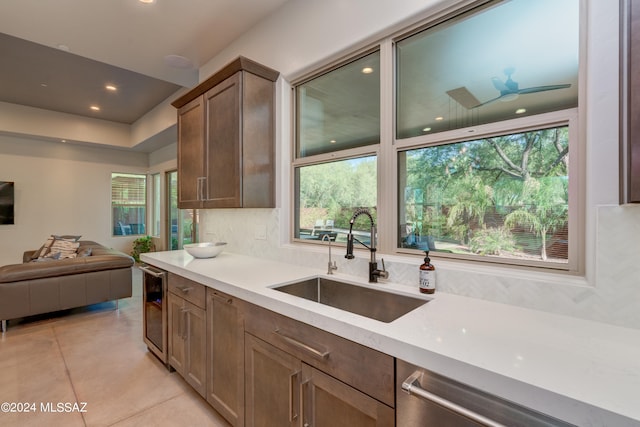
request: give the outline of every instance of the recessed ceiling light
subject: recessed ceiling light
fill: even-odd
[[[431,127],[426,127],[422,129],[423,132],[427,132],[431,131]]]
[[[444,117],[440,116],[437,117],[436,116],[434,120],[439,121],[445,120],[444,119]]]
[[[105,89],[109,91],[117,91],[117,87],[113,85],[109,84],[107,84],[106,86],[105,84]]]
[[[100,111],[100,107],[95,105],[92,105],[91,107],[90,105],[90,109],[94,111]]]
[[[154,3],[155,0],[138,0],[142,3],[143,3],[147,4]]]
[[[522,114],[526,112],[527,110],[524,108],[520,108],[515,111],[516,114]]]
[[[374,72],[372,71],[374,71],[372,67],[365,67],[362,69],[362,73],[365,74],[370,74]]]
[[[331,144],[335,144],[337,141],[333,139],[331,140],[330,141]]]

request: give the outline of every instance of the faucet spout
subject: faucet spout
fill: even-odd
[[[332,262],[331,249],[331,238],[328,234],[324,234],[321,241],[328,240],[329,244],[329,254],[328,267],[327,274],[332,275],[334,270],[337,270],[338,268],[335,261]]]
[[[380,271],[377,267],[376,256],[376,228],[374,219],[368,209],[364,208],[360,208],[355,211],[350,221],[350,225],[349,232],[347,236],[347,248],[345,258],[350,259],[356,258],[353,254],[353,249],[354,241],[356,241],[362,245],[370,251],[369,274],[369,282],[377,282],[378,277],[387,279],[389,275],[384,266],[384,260],[382,259],[383,268]],[[370,235],[370,245],[367,245],[353,236],[353,225],[355,221],[360,215],[366,215],[369,219],[371,224]]]

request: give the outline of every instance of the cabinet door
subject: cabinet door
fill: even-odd
[[[240,77],[242,72],[238,72],[217,85],[204,95],[206,106],[206,138],[207,142],[206,163],[206,171],[207,179],[206,183],[204,208],[242,207],[241,180],[242,170],[241,131],[241,120],[240,101],[242,90]]]
[[[308,365],[302,364],[303,381],[303,425],[313,427],[393,427],[395,422],[393,409],[363,393]]]
[[[171,293],[168,293],[167,303],[168,311],[168,351],[169,363],[176,371],[182,375],[184,374],[185,358],[186,321],[185,302],[183,299]]]
[[[233,298],[218,291],[208,288],[207,293],[207,334],[208,338],[207,385],[207,401],[235,427],[240,427],[244,425],[244,330],[241,309]]]
[[[205,182],[204,177],[204,149],[205,143],[204,134],[205,130],[204,119],[204,98],[200,96],[179,109],[177,118],[178,138],[178,207],[182,209],[201,208],[201,199],[203,194]]]
[[[300,379],[301,363],[298,359],[251,335],[245,333],[245,371],[246,427],[300,426]]]
[[[186,321],[185,332],[186,338],[185,342],[186,348],[185,367],[183,376],[188,383],[201,395],[205,397],[206,391],[206,315],[204,310],[190,303],[185,301]]]

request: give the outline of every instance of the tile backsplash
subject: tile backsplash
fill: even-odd
[[[489,268],[476,269],[460,268],[454,263],[439,263],[436,258],[438,291],[451,293],[628,327],[640,330],[640,205],[602,206],[598,208],[595,259],[586,261],[596,263],[595,280],[588,285],[575,284],[575,280],[535,273],[513,274],[497,274]],[[264,258],[323,269],[326,265],[326,251],[319,248],[302,249],[298,246],[280,245],[280,226],[279,209],[224,209],[201,211],[201,240],[223,240],[228,242],[228,251]],[[410,285],[418,282],[418,267],[422,260],[417,257],[385,257],[385,264],[391,275],[391,281]],[[356,275],[366,275],[368,259],[359,258],[347,262],[341,255],[343,251],[337,250],[334,256],[340,272]]]

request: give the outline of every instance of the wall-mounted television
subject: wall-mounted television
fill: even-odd
[[[14,182],[0,181],[0,224],[14,224]]]

